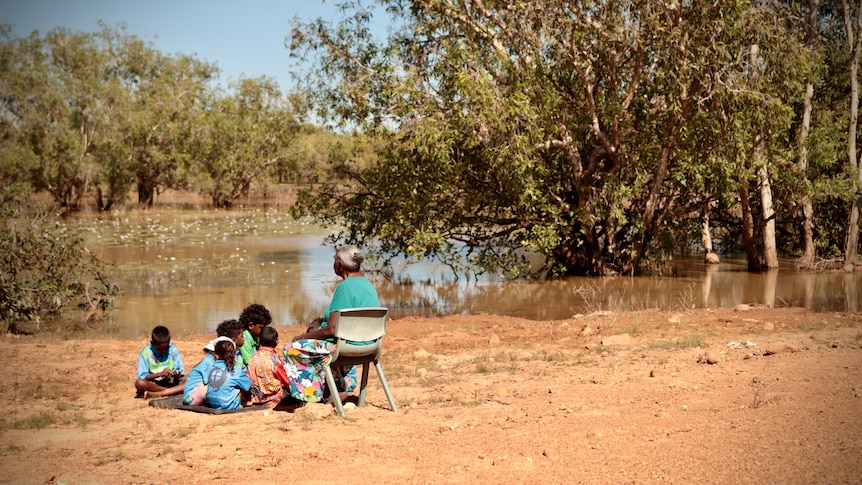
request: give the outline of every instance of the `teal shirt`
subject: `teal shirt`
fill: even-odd
[[[324,313],[322,322],[320,328],[327,326],[330,313],[334,311],[338,311],[343,309],[376,307],[380,306],[378,294],[371,282],[364,276],[356,276],[345,278],[337,287],[329,304]]]

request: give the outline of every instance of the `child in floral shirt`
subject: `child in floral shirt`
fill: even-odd
[[[247,367],[247,373],[252,382],[260,387],[261,395],[252,397],[252,404],[277,403],[283,398],[283,386],[289,386],[288,379],[282,359],[275,349],[278,344],[278,331],[270,326],[265,326],[260,330],[259,339],[260,348],[252,355]]]

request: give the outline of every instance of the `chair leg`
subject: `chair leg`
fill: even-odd
[[[370,367],[368,363],[364,363],[362,366],[362,374],[360,384],[360,389],[358,401],[358,406],[365,406],[366,402],[366,395],[369,370]]]
[[[375,361],[374,363],[380,381],[391,408],[393,412],[397,412],[397,407],[386,380],[381,366],[379,361]]]
[[[330,366],[325,366],[325,378],[327,386],[329,389],[330,396],[335,404],[336,411],[340,417],[345,417],[344,409],[340,397],[339,392],[336,386],[334,377],[330,368]]]

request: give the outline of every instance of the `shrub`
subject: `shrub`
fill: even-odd
[[[9,331],[17,334],[20,330],[18,324],[25,321],[39,321],[43,318],[56,316],[69,304],[76,303],[82,308],[92,310],[88,318],[110,307],[114,298],[119,295],[119,288],[107,280],[105,264],[85,247],[83,237],[77,232],[69,231],[64,225],[54,221],[45,209],[31,209],[26,212],[15,203],[8,203],[0,207],[0,320],[8,325]]]

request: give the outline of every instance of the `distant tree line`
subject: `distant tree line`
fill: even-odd
[[[302,82],[321,119],[375,136],[380,146],[376,163],[360,168],[347,159],[331,161],[331,179],[302,195],[296,213],[316,215],[324,224],[343,224],[340,238],[377,247],[382,253],[437,258],[451,265],[468,263],[507,274],[629,274],[662,267],[671,255],[713,250],[745,252],[752,270],[778,267],[778,255],[798,257],[799,267],[856,267],[862,185],[857,144],[859,55],[862,44],[862,5],[848,0],[665,1],[602,0],[587,2],[564,0],[487,1],[461,0],[377,0],[346,5],[341,18],[294,23],[288,45],[298,62],[316,61]],[[394,18],[386,38],[374,37],[376,14]],[[538,267],[527,254],[537,252],[546,256]]]
[[[102,24],[99,33],[74,32],[59,27],[41,36],[37,30],[25,38],[12,37],[11,25],[0,25],[0,184],[50,194],[57,206],[70,210],[80,209],[85,196],[90,196],[99,210],[110,210],[136,192],[139,206],[152,207],[156,194],[166,189],[193,190],[209,196],[214,207],[227,207],[253,189],[267,184],[311,182],[319,178],[331,144],[343,138],[301,121],[302,100],[281,90],[274,80],[267,77],[236,79],[225,88],[218,85],[219,71],[215,65],[186,54],[165,55],[137,36],[126,33],[123,26],[112,28]]]

